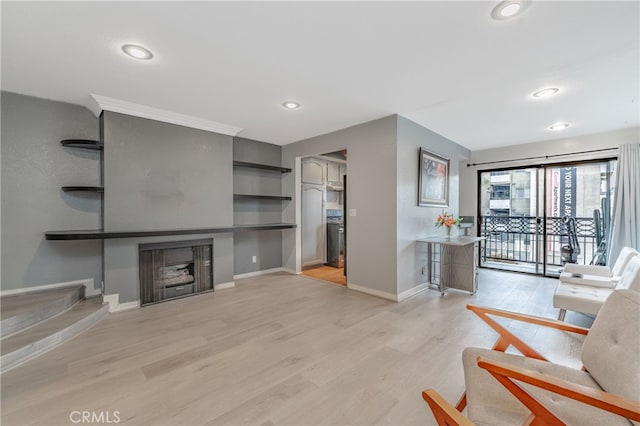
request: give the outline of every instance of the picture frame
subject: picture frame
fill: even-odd
[[[420,147],[419,154],[418,206],[449,206],[449,159],[435,154],[428,151]]]

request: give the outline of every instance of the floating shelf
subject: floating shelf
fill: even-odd
[[[277,166],[266,165],[257,163],[253,163],[240,161],[233,161],[233,165],[239,167],[243,167],[259,169],[266,170],[277,171],[283,173],[288,173],[292,171],[290,168],[286,168]]]
[[[61,141],[61,145],[65,147],[80,148],[92,150],[102,151],[104,146],[102,142],[93,140],[77,139],[69,139]]]
[[[103,187],[91,186],[64,186],[60,188],[65,192],[84,192],[101,193],[105,192]]]
[[[238,200],[242,200],[242,199],[246,200],[250,199],[261,200],[270,200],[283,201],[290,200],[293,198],[289,196],[260,195],[244,194],[234,194],[234,199]]]
[[[158,236],[181,235],[206,234],[219,233],[274,230],[297,228],[295,223],[274,223],[272,224],[256,224],[238,225],[223,227],[200,228],[190,229],[183,229],[143,231],[122,231],[84,230],[52,231],[45,232],[45,240],[99,240],[121,238],[150,237]]]

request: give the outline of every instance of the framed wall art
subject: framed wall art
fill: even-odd
[[[418,206],[449,206],[449,160],[445,158],[429,152],[420,147],[419,158],[419,183]]]

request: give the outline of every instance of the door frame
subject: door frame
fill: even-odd
[[[511,272],[520,273],[547,277],[547,213],[547,169],[552,168],[566,167],[597,163],[607,163],[618,159],[618,156],[593,159],[577,160],[539,164],[524,165],[496,168],[477,170],[477,176],[476,180],[477,184],[476,221],[476,236],[481,236],[481,219],[482,213],[481,209],[482,185],[482,181],[481,177],[482,173],[528,169],[536,169],[536,181],[540,181],[539,173],[543,173],[542,184],[542,188],[538,188],[536,204],[536,214],[537,224],[541,227],[542,231],[535,235],[543,249],[537,249],[536,258],[536,272],[520,271],[508,271]],[[504,271],[504,269],[494,268],[486,266],[482,266],[481,260],[482,250],[478,251],[478,264],[482,268]],[[539,214],[540,210],[540,197],[542,197],[542,215]],[[543,272],[538,272],[541,264]],[[540,256],[542,256],[542,262],[540,262]]]

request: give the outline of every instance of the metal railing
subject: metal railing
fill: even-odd
[[[542,217],[520,216],[482,216],[480,226],[480,236],[487,238],[481,243],[481,263],[492,262],[508,264],[538,264],[536,253],[543,253],[541,244],[546,244],[546,260],[547,266],[562,266],[561,247],[567,244],[567,232],[562,217],[546,217],[546,238],[543,242],[543,225],[545,221]],[[589,264],[597,249],[594,218],[578,217],[576,220],[577,236],[581,252],[578,256],[578,264]]]

